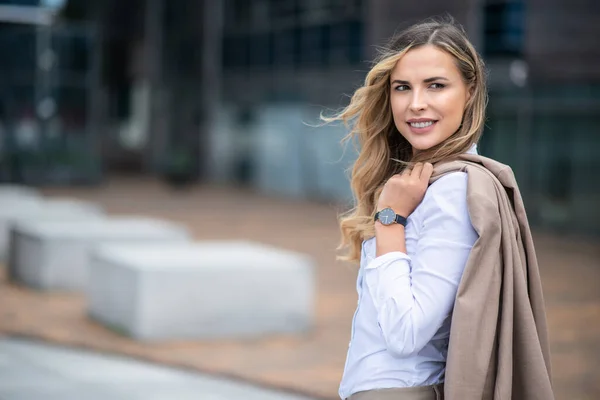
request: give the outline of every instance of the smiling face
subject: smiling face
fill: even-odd
[[[411,145],[413,149],[413,153],[429,149],[443,142],[459,130],[466,104],[469,98],[469,90],[462,77],[453,57],[449,54],[431,45],[426,45],[408,51],[396,64],[390,75],[390,103],[396,128]]]

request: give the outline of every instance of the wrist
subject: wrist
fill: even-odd
[[[401,224],[396,223],[388,225],[384,225],[381,221],[376,221],[374,225],[376,233],[381,232],[404,232],[405,230],[405,226]]]
[[[377,257],[390,252],[400,252],[407,253],[405,237],[405,228],[402,224],[385,225],[381,224],[379,221],[375,223],[376,251],[376,255]]]

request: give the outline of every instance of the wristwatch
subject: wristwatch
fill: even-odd
[[[391,225],[395,223],[402,224],[400,225],[406,226],[408,220],[404,217],[395,213],[392,208],[387,207],[381,210],[376,213],[374,219],[375,221],[379,220],[383,225]]]

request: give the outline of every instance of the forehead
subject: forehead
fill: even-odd
[[[391,79],[410,80],[419,80],[428,78],[434,76],[442,76],[450,79],[460,77],[460,73],[452,56],[446,52],[441,50],[434,46],[430,45],[424,46],[409,50],[396,64],[391,73]]]

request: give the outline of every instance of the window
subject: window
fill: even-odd
[[[274,42],[274,63],[279,66],[294,66],[296,62],[297,48],[298,29],[287,29],[275,33]]]
[[[517,57],[523,55],[524,39],[525,15],[525,6],[523,0],[511,0],[507,1],[497,1],[491,2],[485,5],[484,21],[485,22],[484,41],[484,50],[485,56],[508,56]]]
[[[297,18],[300,13],[300,9],[299,0],[271,0],[269,6],[270,17],[272,21],[293,21]]]
[[[311,26],[304,29],[301,34],[300,64],[303,66],[324,66],[327,62],[327,54],[329,38],[329,33],[330,31],[328,26]]]
[[[245,36],[239,36],[233,35],[231,36],[225,36],[223,43],[223,63],[226,68],[244,68],[248,66],[249,49],[248,38]]]
[[[250,44],[250,59],[249,61],[251,66],[264,67],[268,67],[273,65],[273,34],[268,32],[262,33],[263,32],[251,35]]]
[[[353,21],[346,21],[335,24],[331,28],[332,32],[331,41],[330,58],[332,63],[337,65],[342,64],[356,64],[362,62],[362,53],[363,25],[361,21],[355,20]]]
[[[231,30],[248,28],[251,23],[251,3],[247,0],[230,0],[226,3],[225,12],[225,23],[226,29]]]
[[[225,38],[223,56],[224,67],[228,68],[245,66],[249,68],[282,67],[294,69],[357,64],[362,61],[363,45],[363,15],[360,11],[361,0],[354,0],[346,2],[339,0],[314,0],[303,2],[299,0],[258,0],[241,4],[241,0],[229,0],[229,4],[239,8],[228,11],[228,18],[233,23],[225,26]],[[248,20],[235,18],[248,14]],[[248,4],[253,4],[253,11],[249,12]]]

